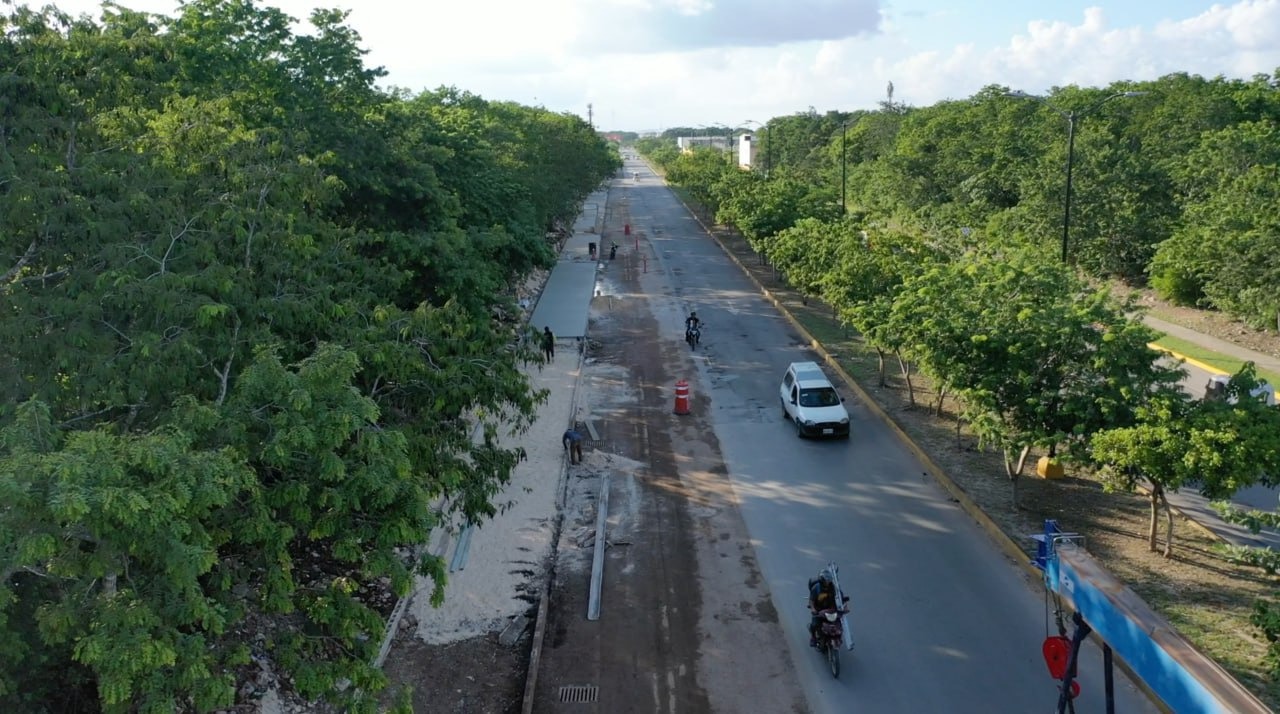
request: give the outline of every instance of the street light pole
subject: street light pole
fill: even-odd
[[[1113,99],[1141,96],[1148,93],[1144,91],[1117,92],[1102,99],[1082,111],[1064,111],[1048,102],[1045,98],[1019,91],[1013,91],[1005,94],[1010,97],[1037,100],[1067,120],[1068,128],[1068,140],[1065,176],[1064,218],[1062,232],[1061,259],[1064,264],[1068,262],[1069,238],[1072,198],[1072,183],[1075,129],[1077,121]]]
[[[1062,235],[1061,256],[1061,262],[1065,265],[1068,261],[1069,231],[1071,214],[1073,158],[1074,152],[1074,139],[1076,116],[1074,111],[1066,115],[1068,126],[1068,142],[1065,174],[1066,178],[1065,185],[1064,215]]]

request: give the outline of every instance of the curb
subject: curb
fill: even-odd
[[[1231,375],[1226,371],[1162,346],[1154,342],[1147,344],[1152,349],[1167,354],[1174,358],[1185,362],[1212,374],[1221,375]]]

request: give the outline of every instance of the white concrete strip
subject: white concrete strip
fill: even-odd
[[[600,598],[601,594],[605,550],[607,546],[606,537],[606,523],[608,515],[609,481],[609,476],[607,472],[601,476],[600,490],[597,505],[596,537],[594,546],[587,619],[591,621],[599,621],[601,608]]]

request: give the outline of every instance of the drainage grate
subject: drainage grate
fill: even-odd
[[[581,686],[562,686],[559,690],[559,702],[564,703],[593,703],[597,701],[598,687],[593,685],[583,685]]]

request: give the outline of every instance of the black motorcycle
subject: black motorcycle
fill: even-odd
[[[691,326],[686,329],[686,341],[692,349],[696,349],[700,341],[700,335],[701,331],[699,326]]]
[[[819,624],[816,630],[817,649],[828,661],[833,677],[838,678],[840,671],[840,651],[844,642],[844,635],[841,617],[849,612],[846,607],[825,609],[818,613],[819,617]],[[847,603],[850,599],[845,595],[842,603]]]
[[[850,612],[847,603],[851,600],[844,593],[839,583],[837,565],[831,560],[818,576],[809,581],[809,589],[811,594],[819,579],[826,580],[833,585],[837,604],[814,613],[817,619],[817,623],[812,632],[816,648],[826,659],[835,678],[839,678],[840,668],[840,651],[845,645],[845,630],[844,616]],[[811,601],[807,601],[811,611],[813,607]],[[852,641],[847,646],[852,650]]]

